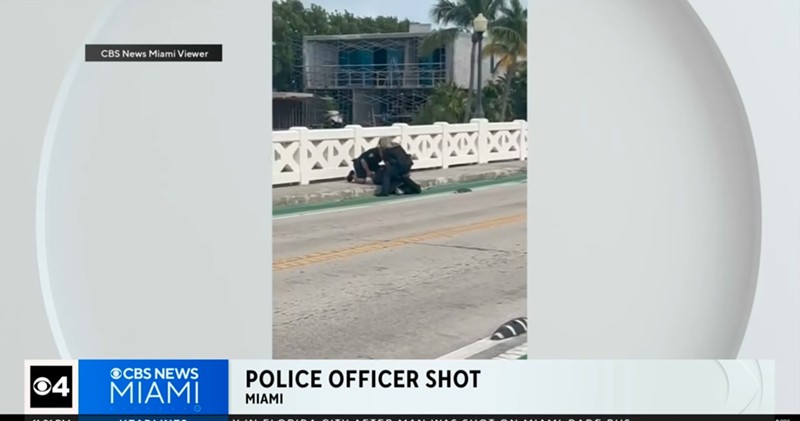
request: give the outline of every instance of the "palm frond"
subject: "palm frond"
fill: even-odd
[[[527,40],[527,37],[516,30],[515,29],[503,26],[492,26],[489,31],[489,35],[493,42],[514,45],[526,44]]]
[[[470,12],[464,0],[438,0],[431,9],[430,14],[433,21],[441,25],[448,26],[455,26],[465,28],[471,21]]]
[[[488,20],[492,21],[498,17],[502,10],[505,6],[507,0],[483,0],[481,9],[475,14],[477,17],[477,13],[483,13]]]
[[[424,38],[420,46],[420,53],[424,55],[432,54],[434,50],[451,44],[457,37],[459,33],[464,32],[459,28],[445,28],[432,32],[431,34]]]
[[[501,56],[505,55],[509,53],[508,45],[503,43],[495,42],[491,42],[484,46],[482,53],[484,55],[488,55]]]

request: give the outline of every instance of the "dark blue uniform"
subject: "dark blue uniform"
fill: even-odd
[[[366,161],[368,167],[370,171],[374,172],[379,170],[382,159],[379,148],[376,147],[368,150],[363,153],[353,161],[355,176],[360,179],[363,179],[367,177],[367,173],[362,164],[362,160]]]
[[[419,193],[418,185],[409,179],[410,171],[413,165],[413,160],[400,145],[383,150],[383,160],[386,167],[382,174],[381,187],[377,194],[381,196],[385,196],[393,193],[404,184],[408,184],[411,188],[409,193]]]

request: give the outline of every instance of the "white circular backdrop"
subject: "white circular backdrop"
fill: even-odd
[[[756,157],[747,118],[729,69],[703,23],[684,0],[656,2],[621,0],[610,2],[533,2],[531,9],[531,39],[547,39],[530,45],[529,242],[529,345],[531,358],[735,358],[746,329],[756,286],[760,247],[760,195]]]

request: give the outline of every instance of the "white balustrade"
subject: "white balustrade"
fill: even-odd
[[[344,178],[352,168],[352,160],[366,150],[376,146],[381,137],[391,137],[413,157],[415,170],[422,169],[447,168],[451,166],[469,164],[483,164],[492,162],[527,159],[527,123],[524,119],[507,122],[490,122],[485,119],[473,119],[468,123],[460,124],[438,123],[427,125],[396,124],[382,127],[362,127],[358,125],[349,125],[344,128],[311,130],[305,127],[299,127],[273,132],[273,186],[293,183],[308,184],[313,181],[337,179]]]

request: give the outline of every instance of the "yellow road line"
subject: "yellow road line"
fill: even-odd
[[[333,261],[382,250],[391,249],[441,238],[451,237],[456,235],[488,229],[524,221],[527,214],[518,214],[512,216],[502,217],[471,224],[445,228],[407,237],[386,241],[380,241],[358,246],[294,257],[276,260],[273,263],[273,271],[277,271],[297,268],[325,262]]]

